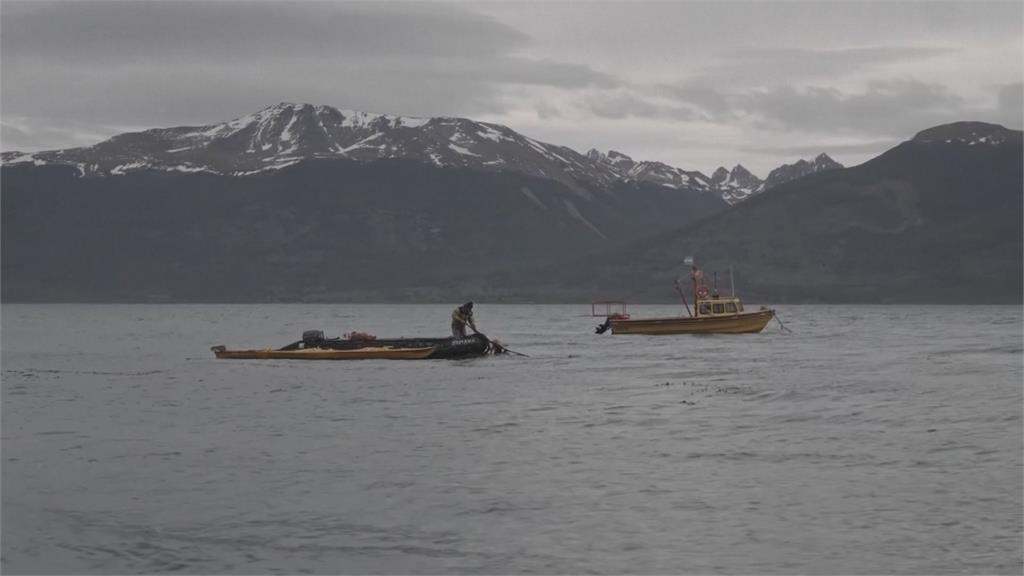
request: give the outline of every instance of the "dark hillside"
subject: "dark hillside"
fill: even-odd
[[[992,127],[1002,137],[995,143],[965,139],[932,139],[930,130],[860,166],[815,174],[788,183],[681,230],[666,233],[561,270],[548,291],[574,285],[565,294],[593,298],[621,296],[651,300],[673,300],[672,280],[683,272],[681,261],[687,255],[695,255],[702,268],[720,271],[720,280],[727,283],[728,267],[732,264],[740,293],[749,300],[763,302],[936,302],[1021,303],[1022,294],[1022,189],[1022,159],[1021,132]]]
[[[621,184],[613,190],[594,192],[571,190],[561,183],[510,172],[499,173],[436,167],[413,161],[391,160],[363,163],[341,160],[318,160],[246,177],[149,171],[82,179],[72,167],[19,165],[3,168],[2,215],[3,298],[8,301],[119,301],[388,300],[451,297],[444,288],[458,275],[473,276],[513,266],[547,262],[625,243],[724,208],[726,203],[713,194],[660,187]]]

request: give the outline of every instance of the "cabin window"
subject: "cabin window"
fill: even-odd
[[[735,313],[737,312],[737,308],[736,303],[732,302],[728,302],[725,306],[725,311],[729,313]]]
[[[713,310],[714,314],[723,314],[724,312],[724,305],[720,303],[715,303],[713,306]]]
[[[737,302],[736,304],[736,308],[741,312],[743,312],[743,302]]]
[[[701,302],[699,313],[702,315],[706,315],[711,314],[711,304],[707,302]]]

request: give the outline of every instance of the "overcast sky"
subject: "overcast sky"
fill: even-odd
[[[220,123],[279,102],[300,102],[408,116],[459,116],[504,124],[528,136],[585,151],[593,147],[709,173],[719,166],[741,163],[763,179],[773,167],[826,152],[845,165],[859,164],[930,126],[960,120],[981,120],[1021,129],[1024,2],[1008,2],[587,2],[543,3],[507,2],[436,3],[112,1],[22,2],[2,0],[0,10],[0,114],[3,150],[31,151],[89,145],[118,133],[146,128]]]

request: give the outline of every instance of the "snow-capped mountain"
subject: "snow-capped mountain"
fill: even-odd
[[[822,153],[809,162],[802,159],[793,164],[785,164],[771,171],[766,179],[765,178],[763,189],[766,190],[784,183],[810,174],[827,170],[838,169],[843,168],[843,165],[835,161],[826,154]]]
[[[811,161],[800,159],[796,163],[783,165],[771,171],[766,179],[762,180],[741,165],[736,165],[731,171],[723,167],[718,168],[713,174],[710,180],[711,188],[718,192],[726,202],[732,205],[747,199],[752,196],[763,192],[781,184],[810,174],[827,170],[843,168],[843,166],[823,152]]]
[[[713,174],[710,180],[712,186],[728,204],[735,204],[762,190],[763,181],[738,163],[731,171],[723,167],[719,167]]]
[[[592,148],[587,154],[587,158],[596,163],[608,167],[616,173],[621,180],[629,182],[651,183],[671,188],[686,188],[705,191],[712,189],[710,179],[699,171],[688,171],[659,162],[653,161],[645,161],[637,162],[627,155],[611,150],[606,154]]]
[[[82,177],[107,176],[143,171],[203,172],[239,176],[279,169],[309,159],[332,158],[366,162],[384,159],[406,159],[443,167],[519,173],[557,181],[576,191],[582,188],[606,189],[618,183],[635,183],[714,193],[731,205],[786,181],[817,171],[842,167],[826,155],[775,169],[764,182],[739,164],[730,171],[720,167],[712,177],[654,161],[637,161],[618,151],[579,153],[570,148],[537,141],[502,125],[451,117],[417,118],[339,109],[320,105],[281,103],[227,122],[209,125],[150,129],[146,131],[120,134],[94,146],[32,153],[7,152],[2,155],[3,164],[74,165]],[[985,132],[975,125],[972,134]]]
[[[592,149],[587,152],[587,158],[593,162],[605,165],[620,173],[628,172],[635,164],[632,158],[615,150],[611,150],[606,154],[601,152],[596,149]]]
[[[32,153],[3,153],[3,164],[61,164],[77,166],[82,176],[104,176],[144,170],[214,173],[228,175],[245,175],[285,167],[307,159],[332,158],[367,161],[391,158],[408,159],[445,167],[517,172],[561,182],[575,189],[582,185],[604,187],[625,179],[659,179],[685,186],[690,180],[686,172],[654,163],[635,163],[626,156],[583,155],[571,149],[534,140],[504,126],[461,118],[416,118],[376,114],[317,105],[281,103],[228,122],[204,126],[165,128],[122,134],[91,147]]]

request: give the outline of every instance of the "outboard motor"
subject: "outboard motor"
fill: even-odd
[[[325,341],[324,332],[321,330],[305,330],[302,335],[303,348],[315,348],[320,346]]]

